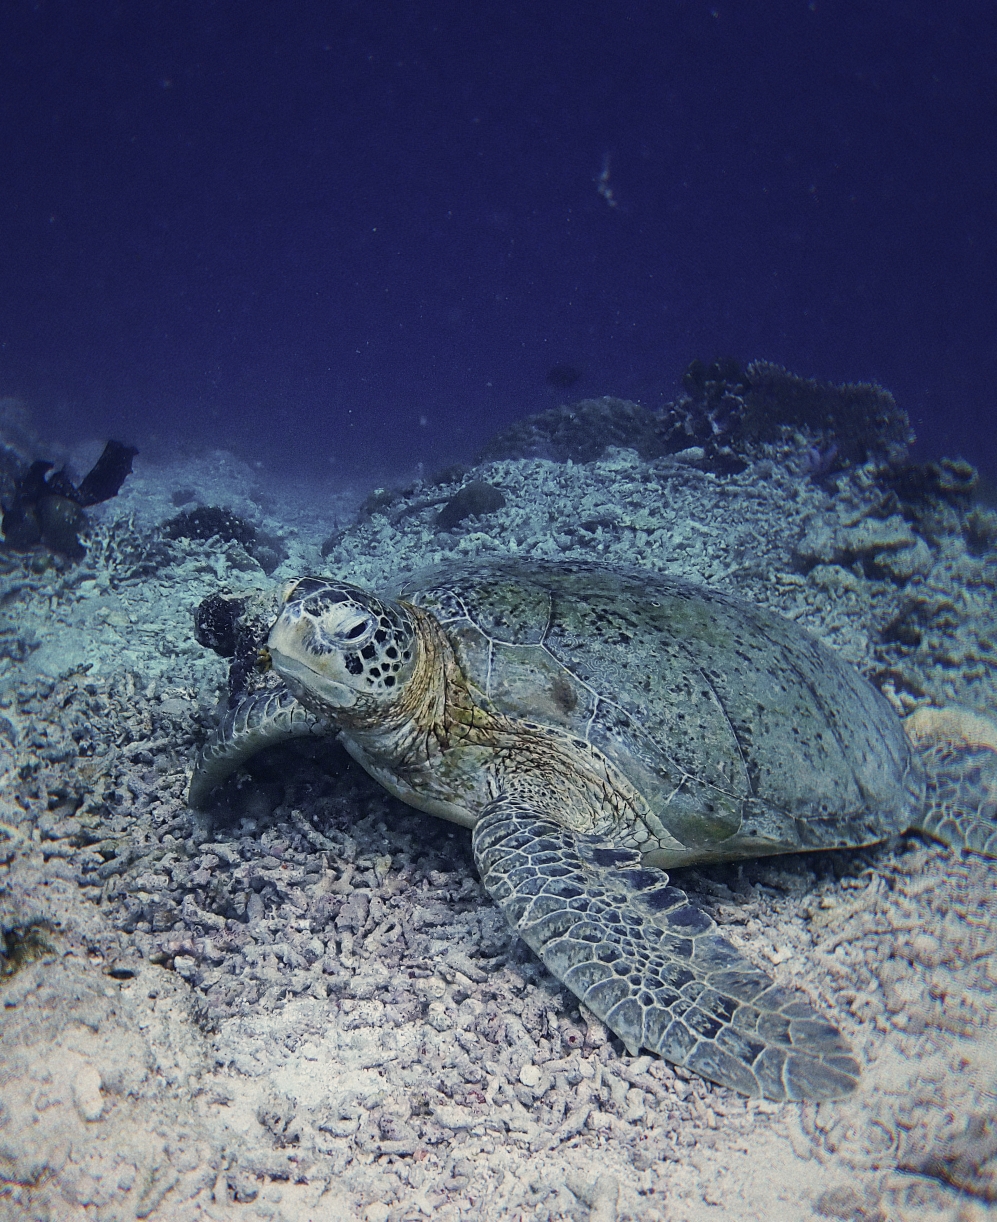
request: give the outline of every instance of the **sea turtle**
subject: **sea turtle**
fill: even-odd
[[[641,1047],[744,1094],[776,1100],[840,1098],[855,1087],[860,1070],[840,1032],[817,1013],[802,992],[777,985],[719,934],[713,921],[670,884],[663,868],[873,843],[912,827],[953,845],[997,855],[997,730],[984,718],[928,711],[912,724],[913,741],[885,698],[849,665],[793,623],[715,590],[652,572],[512,559],[451,565],[405,581],[392,596],[378,596],[335,578],[307,577],[289,584],[266,648],[283,686],[248,696],[228,714],[200,756],[190,789],[191,805],[203,805],[211,789],[254,752],[281,739],[310,734],[337,735],[349,753],[384,787],[409,805],[473,829],[473,850],[483,884],[514,928],[550,970],[614,1031],[633,1055]]]

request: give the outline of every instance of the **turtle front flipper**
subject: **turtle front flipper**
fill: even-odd
[[[300,704],[286,687],[258,692],[245,698],[228,712],[200,752],[189,787],[188,804],[195,809],[203,809],[211,792],[246,761],[263,749],[292,739],[313,736],[332,736],[336,733],[327,720],[310,712]]]
[[[803,993],[778,986],[718,933],[714,922],[671,885],[662,870],[642,868],[639,852],[615,847],[601,836],[572,833],[534,810],[524,798],[504,794],[485,807],[472,835],[475,855],[484,886],[515,929],[549,969],[618,1035],[633,1056],[642,1047],[713,1081],[750,1096],[776,1100],[823,1100],[844,1097],[856,1087],[860,1069],[841,1033],[817,1014]]]

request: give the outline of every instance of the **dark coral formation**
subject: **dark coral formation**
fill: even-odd
[[[54,472],[52,461],[37,460],[20,473],[3,504],[2,528],[6,545],[16,551],[30,551],[39,546],[72,559],[80,559],[86,552],[78,537],[88,524],[84,509],[103,502],[115,496],[131,471],[136,449],[113,440],[107,443],[98,461],[77,487],[63,469]]]
[[[0,911],[0,981],[15,974],[19,970],[31,962],[54,952],[49,936],[52,931],[49,921],[27,918],[15,911]]]
[[[484,481],[473,481],[463,487],[446,503],[437,516],[436,525],[439,530],[451,530],[467,517],[489,514],[504,507],[506,503],[505,497],[499,489]]]
[[[963,523],[963,531],[969,555],[980,557],[997,548],[997,511],[977,505],[967,514]]]
[[[175,540],[183,538],[198,540],[206,540],[217,537],[225,541],[236,541],[248,550],[255,544],[257,535],[255,526],[227,509],[214,506],[199,506],[194,509],[180,514],[164,523],[163,530],[167,537]]]
[[[736,452],[742,452],[745,444],[777,441],[787,428],[808,432],[818,448],[836,447],[841,467],[873,459],[894,462],[902,459],[912,438],[909,418],[886,389],[870,383],[833,384],[800,377],[771,362],[756,361],[743,370],[730,359],[707,365],[694,360],[682,379],[687,394],[667,409],[680,435],[695,435],[700,442],[722,439]]]
[[[229,671],[229,703],[232,707],[241,699],[260,666],[260,651],[266,642],[276,611],[273,597],[265,595],[236,596],[217,592],[201,601],[194,614],[195,637],[201,645],[230,660]]]
[[[214,651],[222,657],[233,657],[237,646],[237,622],[245,609],[247,599],[216,593],[202,600],[195,612],[195,637],[199,644]]]
[[[846,464],[877,460],[893,462],[902,459],[913,438],[908,414],[898,406],[891,392],[876,384],[867,383],[832,384],[799,377],[776,365],[766,362],[756,362],[749,366],[744,434],[762,441],[775,440],[783,427],[805,429],[828,446],[836,445]]]
[[[253,524],[227,509],[214,506],[199,506],[163,523],[163,532],[167,538],[175,540],[180,539],[206,540],[217,537],[226,542],[235,542],[241,545],[260,565],[268,575],[288,556],[280,539],[259,532]]]
[[[909,419],[888,391],[871,383],[836,385],[799,377],[770,362],[757,361],[744,368],[731,358],[710,363],[692,361],[683,378],[684,394],[658,412],[626,400],[612,398],[590,399],[527,417],[499,433],[483,449],[477,461],[536,457],[559,461],[589,462],[600,458],[609,446],[633,448],[646,460],[682,451],[702,450],[701,465],[720,474],[743,471],[758,445],[778,441],[791,432],[803,433],[813,445],[812,471],[819,476],[871,459],[887,462],[901,462],[911,439]]]
[[[660,415],[634,402],[608,397],[589,399],[526,417],[514,423],[493,437],[480,452],[476,461],[480,463],[505,459],[540,458],[555,461],[591,462],[600,458],[608,446],[633,448],[647,460],[671,452],[662,433],[662,419]]]

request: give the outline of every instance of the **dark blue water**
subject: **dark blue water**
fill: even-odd
[[[23,397],[44,434],[66,440],[114,435],[150,451],[223,444],[253,458],[364,477],[465,456],[498,425],[566,398],[615,393],[654,405],[673,395],[691,357],[769,358],[811,377],[884,382],[912,415],[923,454],[962,454],[997,475],[997,310],[997,21],[992,3],[961,0],[859,5],[828,2],[473,3],[203,0],[130,3],[8,0],[0,10],[0,393]],[[550,387],[547,371],[567,363],[582,373],[570,391]]]

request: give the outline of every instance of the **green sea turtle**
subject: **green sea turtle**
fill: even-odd
[[[851,667],[793,623],[719,592],[662,575],[575,563],[499,560],[446,567],[405,582],[392,596],[377,596],[339,580],[307,577],[289,585],[267,647],[284,687],[247,697],[229,713],[201,755],[190,789],[191,805],[203,805],[211,788],[263,745],[306,734],[335,735],[366,771],[403,802],[473,829],[473,851],[485,888],[543,963],[616,1033],[633,1055],[641,1048],[748,1095],[776,1100],[837,1098],[854,1089],[860,1070],[845,1041],[799,991],[777,985],[719,934],[713,921],[667,880],[664,868],[810,850],[865,846],[912,827],[951,844],[997,855],[997,731],[982,717],[928,712],[914,728],[917,747],[884,697]]]

